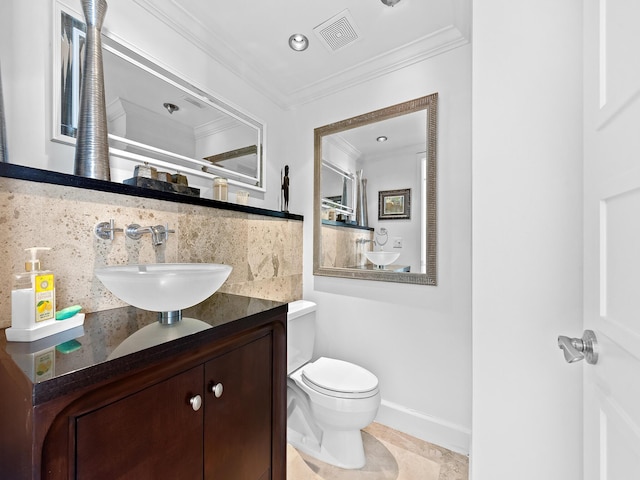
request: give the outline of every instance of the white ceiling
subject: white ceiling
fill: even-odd
[[[388,7],[378,0],[133,0],[146,9],[283,108],[291,108],[468,43],[470,35],[471,0],[401,0],[395,7]],[[337,16],[351,24],[357,33],[357,41],[331,52],[314,32],[314,28]],[[295,52],[288,47],[289,35],[300,32],[309,38],[310,46],[305,52]]]

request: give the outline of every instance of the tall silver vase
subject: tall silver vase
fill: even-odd
[[[367,201],[366,188],[367,180],[363,178],[363,170],[359,170],[356,174],[356,221],[359,226],[368,226],[368,220]]]
[[[8,152],[6,134],[6,129],[4,107],[2,85],[1,74],[0,70],[0,162],[8,162]]]
[[[106,0],[82,0],[82,6],[85,18],[86,28],[85,58],[81,88],[80,105],[76,143],[74,171],[75,175],[110,181],[109,152],[105,99],[101,36],[101,30],[107,7]]]
[[[368,221],[367,190],[367,179],[362,177],[361,182],[362,212],[362,221],[361,225],[363,226],[368,227]]]

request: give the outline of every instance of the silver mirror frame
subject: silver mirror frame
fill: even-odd
[[[152,59],[109,32],[102,32],[102,41],[104,50],[134,65],[196,99],[256,131],[256,175],[248,175],[216,165],[210,161],[187,157],[111,134],[108,135],[110,142],[128,145],[146,151],[144,155],[131,152],[110,146],[110,156],[122,158],[136,163],[147,162],[158,167],[171,169],[211,180],[217,176],[227,177],[229,182],[242,188],[266,193],[265,167],[266,163],[266,123],[193,84],[188,80]],[[77,139],[64,133],[61,127],[61,88],[59,80],[62,63],[60,58],[61,46],[61,18],[64,13],[83,24],[82,16],[61,1],[56,0],[54,4],[53,24],[52,99],[52,141],[75,146]]]
[[[313,254],[313,275],[336,277],[437,286],[437,112],[438,94],[434,93],[429,95],[344,120],[314,129],[314,205],[313,228],[314,233]],[[322,267],[319,262],[322,257],[322,242],[321,195],[320,184],[322,161],[322,137],[421,110],[425,110],[427,117],[427,196],[426,256],[427,260],[426,273],[410,273],[379,270],[364,270],[351,268]]]

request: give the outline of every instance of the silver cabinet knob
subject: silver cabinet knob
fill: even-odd
[[[216,398],[220,398],[222,396],[223,392],[223,384],[221,383],[215,383],[217,384],[212,384],[210,387],[210,391],[213,393]]]
[[[563,350],[564,356],[567,363],[573,363],[586,358],[587,364],[596,364],[598,360],[598,346],[596,337],[594,332],[590,330],[585,330],[583,334],[582,338],[572,338],[565,336],[558,336],[558,347]]]
[[[191,397],[189,401],[190,404],[194,411],[198,411],[201,407],[202,405],[202,398],[200,395],[196,395],[192,397]]]

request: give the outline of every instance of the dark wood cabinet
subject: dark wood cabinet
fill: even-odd
[[[99,409],[72,419],[76,442],[76,478],[82,479],[99,478],[111,479],[126,478],[175,478],[196,479],[202,477],[203,451],[203,420],[202,409],[194,411],[188,400],[202,394],[203,367],[196,367]]]
[[[271,441],[272,419],[270,414],[272,393],[271,380],[271,364],[267,361],[271,356],[271,337],[264,337],[245,347],[236,349],[205,364],[205,377],[207,384],[204,411],[204,478],[208,480],[221,479],[255,479],[268,478],[271,462]],[[221,395],[216,397],[215,389],[222,385]]]
[[[132,355],[112,362],[120,372],[105,379],[91,371],[83,372],[91,377],[82,388],[69,389],[42,402],[29,402],[26,390],[19,385],[20,374],[6,358],[0,363],[0,383],[3,389],[15,388],[0,399],[0,428],[12,430],[3,432],[0,453],[0,478],[24,479],[108,479],[131,478],[138,480],[161,478],[223,480],[284,480],[286,476],[286,306],[197,333],[148,353],[154,361],[147,362]]]

